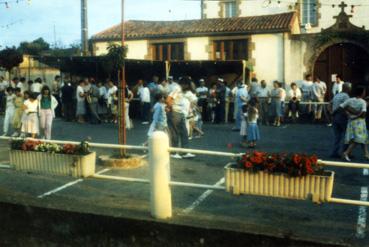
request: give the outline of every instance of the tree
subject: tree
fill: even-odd
[[[35,40],[34,40],[31,42],[21,42],[18,49],[21,53],[31,55],[36,55],[34,56],[41,55],[45,52],[50,50],[50,46],[43,38],[39,38]]]
[[[7,47],[5,49],[0,51],[0,67],[2,67],[8,71],[10,77],[10,73],[13,68],[18,66],[19,64],[23,62],[23,55],[14,47],[11,48]]]
[[[108,45],[108,52],[104,59],[104,67],[107,71],[110,76],[115,72],[119,73],[119,72],[124,65],[125,59],[127,52],[127,47],[123,47],[120,45],[114,44],[112,43]],[[117,79],[119,79],[119,76],[117,76]]]

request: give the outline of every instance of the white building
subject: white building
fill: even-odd
[[[126,33],[128,49],[128,58],[134,59],[157,60],[247,60],[248,69],[252,71],[258,79],[264,79],[268,81],[279,80],[287,83],[300,80],[307,74],[312,74],[319,77],[330,85],[332,77],[336,74],[342,75],[345,80],[358,84],[369,84],[369,33],[367,29],[369,25],[369,19],[366,14],[369,9],[369,2],[365,0],[347,0],[347,4],[336,0],[240,0],[208,1],[204,0],[204,19],[200,20],[172,21],[127,21],[126,26]],[[120,31],[120,24],[97,34],[92,37],[93,51],[94,55],[104,55],[107,51],[107,47],[110,42],[119,42],[121,36]]]

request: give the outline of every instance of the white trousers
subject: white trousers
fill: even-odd
[[[15,110],[14,108],[7,108],[5,114],[3,130],[4,134],[8,134],[9,129],[9,125],[12,125],[13,121],[14,114]]]
[[[46,139],[50,140],[51,138],[51,134],[53,118],[52,110],[50,109],[40,109],[40,113],[39,111],[40,117],[40,126],[43,131],[43,135],[44,135]]]

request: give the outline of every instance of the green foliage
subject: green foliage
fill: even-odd
[[[108,45],[108,52],[106,56],[105,54],[104,61],[104,69],[107,73],[111,75],[113,73],[120,70],[123,67],[127,53],[127,47],[122,47],[121,45],[113,44],[113,43]]]
[[[43,52],[50,50],[50,46],[43,38],[39,38],[31,42],[21,42],[18,48],[19,51],[24,54],[33,55],[42,55]]]
[[[13,68],[17,66],[21,63],[23,62],[23,55],[14,47],[10,48],[8,47],[3,50],[0,51],[0,67],[2,67],[8,71],[10,72],[12,69]]]

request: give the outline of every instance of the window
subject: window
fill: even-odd
[[[184,43],[157,43],[159,44],[154,44],[152,45],[153,51],[153,60],[158,60],[162,61],[171,60],[184,60]]]
[[[317,0],[302,0],[301,3],[301,11],[302,25],[304,26],[309,23],[312,25],[317,25]]]
[[[225,2],[224,5],[224,10],[225,12],[224,17],[228,18],[232,17],[236,17],[237,15],[237,11],[236,2]]]
[[[214,41],[213,46],[214,44],[214,59],[217,60],[247,60],[248,58],[248,43],[247,39],[241,39],[239,40],[222,40]]]

